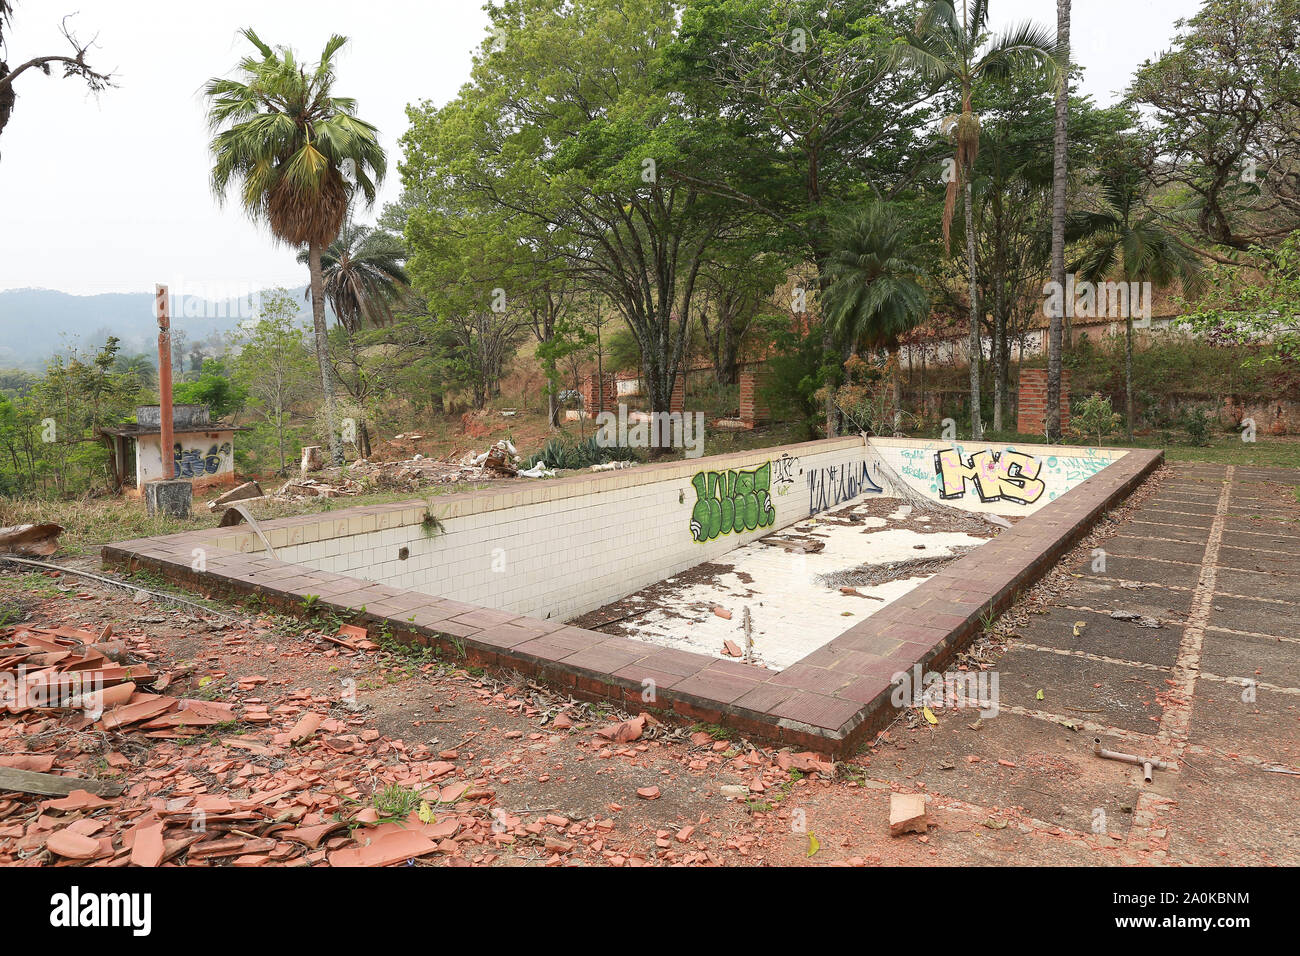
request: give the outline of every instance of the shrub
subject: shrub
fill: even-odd
[[[1188,443],[1195,446],[1208,446],[1211,442],[1215,421],[1208,406],[1201,405],[1193,405],[1184,409],[1177,423],[1187,435]]]
[[[1097,392],[1078,402],[1071,416],[1070,432],[1084,441],[1096,435],[1096,445],[1102,445],[1105,437],[1115,432],[1121,421],[1121,416],[1113,410],[1110,399]]]
[[[582,441],[565,441],[552,437],[541,450],[527,459],[524,467],[530,469],[543,460],[548,468],[570,470],[583,468],[612,461],[635,461],[640,459],[632,449],[614,446],[601,446],[594,435]]]

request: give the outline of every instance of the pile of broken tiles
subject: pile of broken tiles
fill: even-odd
[[[462,845],[503,845],[526,831],[524,822],[500,811],[489,814],[494,791],[471,780],[457,780],[456,751],[429,752],[354,726],[364,719],[326,716],[331,701],[298,691],[274,708],[249,700],[240,704],[146,693],[139,687],[165,685],[171,675],[154,673],[144,664],[115,664],[106,657],[108,636],[73,629],[22,627],[0,632],[0,678],[56,687],[73,669],[96,672],[104,685],[102,713],[85,709],[81,698],[44,698],[8,693],[0,720],[0,841],[0,865],[310,865],[383,866],[436,854],[455,856],[463,865]],[[391,785],[420,794],[420,806],[403,819],[383,819],[368,803],[373,793]],[[572,830],[569,820],[553,815],[546,825]],[[20,789],[33,779],[37,787],[28,793]]]

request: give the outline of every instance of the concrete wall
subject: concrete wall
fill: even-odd
[[[946,451],[953,468],[986,449],[1000,453],[991,472],[978,482],[952,474],[957,493],[946,502],[962,509],[1010,514],[1032,512],[1113,461],[1119,452],[1025,445],[1026,457],[1013,459],[1017,450],[988,444],[872,439],[873,452],[858,438],[842,438],[602,473],[589,473],[396,504],[361,507],[264,523],[268,539],[281,560],[464,602],[543,618],[570,619],[807,517],[884,490],[890,482],[875,462],[877,452],[914,489],[939,500],[943,486],[935,458]],[[243,525],[218,541],[218,547],[251,552],[263,549],[253,532]],[[1035,479],[1044,485],[1033,501],[1022,504],[1005,497],[993,502],[981,501],[980,490],[1025,495],[1024,484]],[[427,510],[439,519],[444,530],[430,534],[421,524]],[[1023,466],[1025,473],[998,471],[997,461]]]
[[[176,431],[173,442],[181,446],[181,456],[178,468],[175,452],[170,457],[171,463],[170,472],[161,459],[159,435],[143,435],[136,439],[137,492],[142,493],[146,482],[163,478],[180,477],[192,479],[196,488],[233,482],[235,478],[233,452],[234,432],[229,429],[187,432]]]
[[[1121,449],[1029,444],[1013,446],[983,442],[873,438],[872,445],[909,487],[927,497],[964,510],[1009,515],[1031,514],[1127,453]]]
[[[368,508],[349,509],[333,517],[313,516],[310,532],[296,518],[291,529],[273,521],[268,538],[282,560],[517,613],[565,619],[593,609],[831,506],[879,490],[866,475],[866,451],[861,439],[847,438],[655,465],[431,499],[432,508],[446,530],[429,538],[419,522],[426,506],[407,508],[384,529]],[[222,546],[250,552],[261,548],[247,530],[222,541]]]

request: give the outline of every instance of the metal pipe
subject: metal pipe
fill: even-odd
[[[240,514],[248,523],[261,541],[272,559],[279,560],[272,546],[255,519],[252,515],[242,503],[235,503],[228,506],[233,510]]]
[[[1142,767],[1145,782],[1150,783],[1153,779],[1153,769],[1168,770],[1177,770],[1176,764],[1164,761],[1154,757],[1143,757],[1116,751],[1107,750],[1102,747],[1102,741],[1100,737],[1094,737],[1093,753],[1100,758],[1114,760],[1131,764]]]
[[[11,554],[0,554],[0,564],[9,562],[58,571],[62,573],[76,575],[133,591],[139,591],[163,600],[196,608],[204,613],[221,617],[236,623],[241,623],[245,620],[178,596],[90,572],[73,567],[35,560]]]

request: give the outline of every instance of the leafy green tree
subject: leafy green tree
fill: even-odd
[[[980,143],[980,120],[974,111],[972,93],[981,79],[1003,79],[1018,71],[1040,70],[1043,76],[1057,80],[1061,73],[1056,58],[1055,37],[1037,25],[1024,22],[993,38],[987,30],[988,0],[959,0],[960,7],[950,0],[931,0],[906,43],[894,47],[898,60],[955,95],[960,111],[945,118],[942,124],[954,141],[956,151],[948,178],[942,231],[947,242],[959,192],[963,195],[968,280],[970,339],[969,343],[972,439],[982,438],[980,378],[983,353],[980,338],[980,308],[976,277],[972,187],[973,169]]]
[[[395,323],[395,311],[409,304],[411,288],[405,265],[407,254],[402,239],[383,229],[354,225],[347,220],[338,237],[322,255],[325,297],[338,320],[337,344],[330,348],[330,361],[335,376],[352,398],[354,406],[362,415],[355,423],[357,451],[364,457],[370,456],[370,409],[383,390],[381,382],[386,361],[392,357],[392,340],[385,330]],[[307,252],[298,254],[298,262],[308,263]]]
[[[1032,320],[1042,313],[1044,282],[1051,276],[1050,227],[1056,173],[1053,150],[1055,121],[1052,83],[1040,76],[1016,72],[1004,79],[980,81],[973,98],[981,103],[980,151],[975,161],[972,182],[978,299],[983,305],[981,319],[987,317],[980,335],[988,340],[993,390],[992,414],[994,430],[1003,428],[1010,394],[1011,349],[1015,343],[1022,342]],[[1097,159],[1115,147],[1119,133],[1133,125],[1135,116],[1124,106],[1099,109],[1085,96],[1072,96],[1068,164],[1080,182]],[[954,312],[960,306],[955,297],[951,303]]]
[[[742,348],[763,316],[773,317],[777,311],[772,301],[774,289],[785,282],[787,276],[786,257],[763,249],[764,235],[759,231],[766,220],[753,221],[751,217],[746,229],[738,235],[730,236],[710,248],[709,256],[700,273],[701,306],[698,310],[700,329],[713,364],[716,382],[725,385],[738,384],[738,367]]]
[[[1300,367],[1300,231],[1296,231],[1276,247],[1253,246],[1248,258],[1238,265],[1210,264],[1203,275],[1204,293],[1183,315],[1194,331],[1216,345],[1251,345],[1261,348],[1261,355],[1246,362],[1275,364],[1292,371]]]
[[[666,51],[664,81],[693,103],[699,115],[720,118],[708,126],[709,146],[716,159],[711,168],[695,173],[709,190],[731,198],[742,210],[766,217],[770,250],[823,267],[830,252],[828,223],[836,210],[878,198],[894,198],[911,189],[935,157],[920,133],[930,119],[933,90],[923,77],[897,68],[893,47],[908,23],[909,5],[856,0],[828,4],[814,0],[688,0],[683,9],[680,32]],[[833,383],[841,373],[831,327],[823,323],[823,378]],[[826,433],[833,436],[837,424],[830,389],[825,397]],[[685,176],[674,168],[667,175]]]
[[[540,292],[527,277],[526,248],[515,241],[500,217],[492,210],[476,207],[441,210],[430,207],[412,211],[406,231],[412,250],[410,268],[413,282],[436,325],[456,343],[449,368],[457,379],[472,391],[474,408],[481,409],[498,394],[505,365],[527,331],[531,303],[536,303]]]
[[[667,0],[579,0],[559,7],[548,0],[509,0],[488,10],[493,25],[473,68],[472,79],[455,99],[438,110],[428,103],[408,111],[413,125],[403,139],[406,155],[402,168],[405,187],[435,210],[459,209],[471,215],[518,216],[527,224],[518,227],[539,248],[545,241],[562,256],[567,272],[588,290],[601,292],[620,313],[639,344],[643,380],[653,409],[666,411],[685,350],[696,280],[708,245],[727,210],[722,200],[693,184],[717,154],[704,118],[652,81],[661,51],[675,31],[675,7]],[[474,314],[484,332],[499,327],[481,311]]]
[[[49,483],[59,495],[83,492],[102,479],[106,488],[116,484],[108,469],[109,455],[99,438],[98,429],[127,420],[140,396],[139,384],[134,374],[114,371],[120,340],[110,336],[97,354],[85,355],[75,349],[51,358],[44,376],[18,404],[18,425],[22,434],[13,437],[26,449],[28,489],[48,490]]]
[[[1150,208],[1144,206],[1144,173],[1134,164],[1123,160],[1121,151],[1120,159],[1102,167],[1097,184],[1099,192],[1094,209],[1077,211],[1067,220],[1067,236],[1071,242],[1078,242],[1081,252],[1071,268],[1083,280],[1094,283],[1116,278],[1129,282],[1149,282],[1160,288],[1179,280],[1185,289],[1195,290],[1200,280],[1201,266],[1196,256],[1184,248]],[[1132,441],[1134,421],[1132,360],[1133,346],[1133,303],[1129,299],[1125,314],[1125,417],[1127,437]]]
[[[1127,97],[1149,117],[1152,145],[1148,169],[1157,187],[1174,189],[1185,200],[1186,226],[1198,238],[1243,252],[1254,245],[1276,245],[1300,225],[1300,0],[1206,0],[1194,16],[1177,21],[1178,32],[1169,50],[1136,70]]]
[[[157,381],[156,356],[142,354],[128,355],[119,354],[115,359],[114,370],[120,373],[134,375],[141,388],[157,389]]]
[[[207,405],[213,418],[220,420],[236,414],[242,410],[247,396],[246,389],[234,378],[222,359],[205,359],[199,376],[189,381],[174,383],[173,388],[173,399],[178,403]]]
[[[310,370],[311,358],[304,339],[305,329],[296,323],[297,305],[285,289],[277,289],[263,297],[258,320],[240,326],[236,336],[241,348],[233,363],[237,382],[256,403],[256,410],[273,432],[282,475],[287,471],[286,444],[293,406],[309,392],[312,378]]]
[[[334,95],[334,57],[346,45],[347,37],[332,35],[314,67],[301,63],[290,48],[268,46],[249,28],[241,32],[258,53],[244,57],[237,66],[238,78],[213,78],[205,85],[214,164],[211,175],[214,194],[223,202],[230,187],[238,186],[241,205],[252,219],[267,222],[275,238],[294,247],[307,247],[316,349],[333,461],[342,464],[342,451],[334,421],[334,393],[330,369],[322,256],[342,228],[351,202],[358,193],[371,206],[386,170],[386,158],[374,126],[357,117],[355,100]]]

